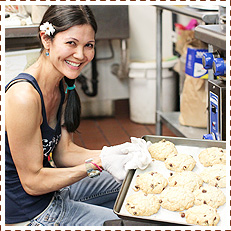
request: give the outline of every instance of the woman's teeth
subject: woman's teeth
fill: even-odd
[[[66,63],[74,67],[77,67],[81,65],[76,63],[75,63],[65,60]]]

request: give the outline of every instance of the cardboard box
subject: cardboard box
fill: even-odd
[[[185,69],[185,73],[190,76],[196,78],[208,79],[208,70],[204,69],[202,62],[202,57],[205,52],[209,52],[208,51],[207,49],[202,49],[198,48],[188,47],[187,49],[186,62]]]

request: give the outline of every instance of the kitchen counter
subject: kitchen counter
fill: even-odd
[[[37,25],[33,24],[35,25],[21,26],[16,26],[6,27],[5,30],[5,38],[12,38],[31,37],[37,37],[38,33],[38,25]]]
[[[220,48],[224,50],[226,50],[226,33],[221,29],[220,25],[200,25],[195,28],[195,38],[196,38],[206,43]]]
[[[202,10],[192,7],[186,5],[184,6],[180,5],[182,6],[174,5],[176,6],[170,5],[163,5],[159,6],[156,6],[156,7],[161,9],[170,11],[173,13],[187,16],[192,17],[196,19],[202,20],[204,23],[209,24],[214,24],[218,22],[218,10]]]

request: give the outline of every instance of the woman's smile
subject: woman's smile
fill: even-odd
[[[80,67],[81,63],[77,63],[72,61],[65,60],[65,61],[70,68],[75,69],[76,69],[76,70]]]

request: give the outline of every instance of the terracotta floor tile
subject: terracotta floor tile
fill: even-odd
[[[79,145],[91,149],[102,149],[103,146],[111,146],[119,144],[130,141],[130,137],[141,137],[145,135],[155,135],[155,125],[147,124],[142,124],[136,123],[130,120],[129,111],[129,105],[128,100],[118,100],[115,104],[115,116],[111,117],[96,117],[92,118],[82,119],[79,129],[78,128],[79,133],[74,134],[74,142]],[[163,136],[175,136],[175,134],[170,131],[164,124],[163,126]]]

